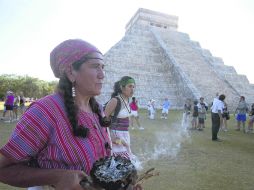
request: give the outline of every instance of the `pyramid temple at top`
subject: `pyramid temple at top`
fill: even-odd
[[[177,31],[178,23],[178,17],[146,9],[140,8],[127,24],[124,37],[109,50],[105,55],[105,78],[102,93],[98,98],[101,103],[107,102],[110,98],[113,88],[114,83],[122,77],[127,75],[133,77],[136,82],[136,88],[134,96],[137,98],[141,107],[145,107],[147,103],[150,99],[155,99],[157,107],[160,107],[166,97],[169,99],[173,108],[183,108],[186,98],[199,99],[202,95],[207,103],[211,103],[217,92],[222,93],[226,95],[226,101],[233,112],[238,102],[241,95],[245,96],[248,103],[254,102],[254,85],[250,84],[246,76],[238,74],[232,66],[226,66],[221,58],[215,57],[208,50],[201,47],[198,42],[191,40],[188,34]]]

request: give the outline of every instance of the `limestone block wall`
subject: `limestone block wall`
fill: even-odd
[[[228,82],[235,91],[237,91],[238,97],[235,98],[235,102],[233,103],[237,104],[240,95],[241,96],[242,95],[246,97],[246,100],[248,104],[252,104],[250,103],[254,102],[254,89],[245,75],[238,75],[234,67],[225,65],[222,59],[217,57],[212,57],[212,55],[209,55],[211,60],[210,62],[215,70],[217,71],[222,78]]]
[[[169,48],[168,49],[166,45],[164,42],[161,38],[159,34],[152,28],[150,31],[152,32],[157,42],[160,46],[167,60],[166,62],[171,65],[174,75],[174,79],[177,83],[179,94],[178,99],[181,99],[181,102],[184,102],[184,99],[189,98],[193,99],[197,99],[200,97],[200,93],[198,90],[189,79],[187,75],[185,73],[182,68],[177,62]]]
[[[140,106],[144,108],[150,99],[155,99],[157,107],[160,107],[165,97],[169,98],[175,108],[182,104],[182,101],[178,101],[177,97],[179,94],[177,84],[174,80],[174,71],[169,64],[166,63],[167,59],[163,55],[161,49],[152,37],[150,32],[137,27],[125,35],[123,39],[110,49],[105,55],[105,83],[101,94],[98,98],[102,104],[109,99],[112,92],[113,92],[113,84],[123,76],[128,75],[134,77],[136,81],[136,87],[135,96],[139,101]]]
[[[140,8],[130,20],[127,24],[125,28],[126,29],[126,33],[128,33],[130,29],[137,25],[142,26],[148,26],[150,25],[165,28],[163,29],[167,29],[176,30],[178,26],[178,17],[173,15],[170,15],[146,9]]]
[[[141,107],[146,107],[147,102],[151,99],[155,99],[157,108],[159,109],[165,97],[169,98],[173,108],[182,108],[186,98],[198,99],[202,95],[207,103],[211,103],[216,93],[216,92],[223,93],[227,96],[226,100],[232,112],[239,101],[239,95],[245,95],[248,103],[254,102],[254,85],[250,84],[245,75],[238,75],[236,71],[233,67],[224,65],[223,60],[212,55],[210,51],[202,48],[198,42],[191,40],[188,34],[182,33],[177,31],[177,24],[178,18],[153,11],[140,8],[127,25],[125,36],[105,54],[105,83],[102,90],[102,94],[98,98],[102,104],[108,101],[113,90],[113,84],[123,76],[128,75],[136,79],[136,89],[135,94]]]
[[[179,32],[173,31],[164,31],[160,29],[158,31],[166,44],[168,49],[170,49],[173,55],[177,62],[181,67],[191,81],[200,92],[201,96],[205,97],[207,102],[211,102],[217,92],[223,93],[227,95],[227,101],[229,102],[230,106],[234,106],[235,97],[239,97],[237,93],[234,89],[233,90],[229,84],[222,79],[214,69],[207,61],[204,56],[200,52],[200,47],[198,43],[191,41],[188,35]]]

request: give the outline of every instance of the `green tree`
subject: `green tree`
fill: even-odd
[[[32,77],[25,75],[27,76],[22,76],[12,75],[2,74],[4,75],[0,75],[0,98],[4,97],[6,93],[6,91],[10,90],[18,94],[19,96],[22,92],[25,97],[27,97],[40,98],[46,95],[53,93],[56,87],[57,83],[57,81],[49,81],[51,82],[40,80],[37,78]]]

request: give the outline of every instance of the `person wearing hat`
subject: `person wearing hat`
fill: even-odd
[[[103,67],[104,69],[103,55],[96,47],[85,41],[77,39],[71,39],[63,42],[53,49],[50,55],[50,64],[54,74],[59,80],[57,92],[42,98],[32,103],[20,119],[9,140],[0,150],[0,181],[9,185],[19,187],[27,187],[40,186],[36,189],[42,189],[42,186],[48,189],[65,190],[73,190],[95,189],[91,183],[85,189],[79,184],[82,180],[86,181],[95,161],[111,155],[110,146],[111,142],[108,135],[106,127],[108,123],[103,119],[100,107],[95,98],[101,92],[104,76]]]
[[[151,99],[151,104],[149,108],[149,119],[150,119],[154,120],[155,118],[156,111],[155,104],[155,100],[153,99]]]

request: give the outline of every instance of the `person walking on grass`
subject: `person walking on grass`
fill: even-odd
[[[5,117],[8,112],[9,120],[4,121],[6,122],[10,122],[8,123],[12,122],[13,118],[13,113],[14,101],[15,97],[13,92],[11,91],[7,91],[7,93],[4,105],[5,107],[5,111],[3,113],[3,118]]]
[[[150,108],[152,99],[150,99],[147,103],[146,107],[147,109],[147,116],[149,119],[150,115]]]
[[[200,131],[202,131],[205,127],[206,113],[208,108],[204,101],[204,98],[202,97],[200,97],[200,102],[198,104],[198,125],[197,129]]]
[[[237,107],[235,111],[235,115],[237,113],[236,119],[237,121],[237,125],[236,130],[239,131],[240,131],[241,127],[241,123],[242,125],[242,129],[244,133],[246,132],[245,127],[246,119],[246,115],[248,111],[248,106],[245,100],[245,97],[244,96],[240,96],[240,99]]]
[[[223,121],[222,119],[223,124],[220,126],[223,127],[219,129],[225,132],[227,132],[228,131],[227,122],[230,118],[230,116],[227,106],[227,104],[224,100],[224,106],[222,116]]]
[[[139,110],[138,105],[138,103],[135,97],[132,97],[132,100],[130,104],[131,113],[130,116],[130,124],[133,130],[134,128],[134,120],[136,121],[138,128],[138,129],[142,130],[145,128],[141,127],[139,119],[138,108]]]
[[[21,92],[19,102],[19,106],[21,115],[23,115],[24,111],[25,113],[26,108],[25,104],[26,100],[23,94],[23,92]]]
[[[149,119],[154,120],[155,119],[156,111],[155,104],[155,100],[153,99],[151,99],[151,103],[149,107]]]
[[[191,112],[192,108],[191,99],[189,98],[187,98],[184,105],[183,118],[182,125],[183,125],[188,129],[189,129],[190,121]]]
[[[163,119],[167,119],[168,117],[169,110],[170,106],[170,102],[167,97],[166,99],[165,97],[165,99],[162,106],[162,113],[161,118]]]
[[[112,152],[114,156],[120,156],[124,157],[128,159],[135,159],[135,157],[132,153],[131,149],[129,127],[130,120],[129,119],[131,113],[131,109],[129,105],[129,98],[133,96],[135,88],[135,80],[131,77],[127,76],[123,76],[119,81],[115,82],[114,86],[114,90],[111,96],[111,100],[107,103],[105,110],[105,115],[108,119],[109,118],[114,115],[115,110],[116,111],[118,99],[117,98],[120,100],[120,110],[117,115],[115,121],[111,124],[110,129],[110,133],[112,144]]]
[[[214,99],[211,109],[211,113],[212,127],[212,141],[220,141],[222,140],[218,138],[218,134],[220,127],[222,124],[222,116],[224,105],[223,101],[224,101],[226,97],[225,96],[223,93],[222,95],[220,95],[218,99]]]
[[[13,107],[13,120],[16,120],[17,122],[18,118],[18,112],[19,104],[18,106],[19,102],[19,96],[15,95]]]
[[[254,116],[254,102],[251,106],[251,108],[249,114],[248,130],[247,132],[249,133],[253,133],[254,131],[253,130]]]
[[[192,128],[191,129],[193,130],[197,129],[198,125],[198,101],[196,100],[194,100],[193,103],[194,104],[192,112]]]

